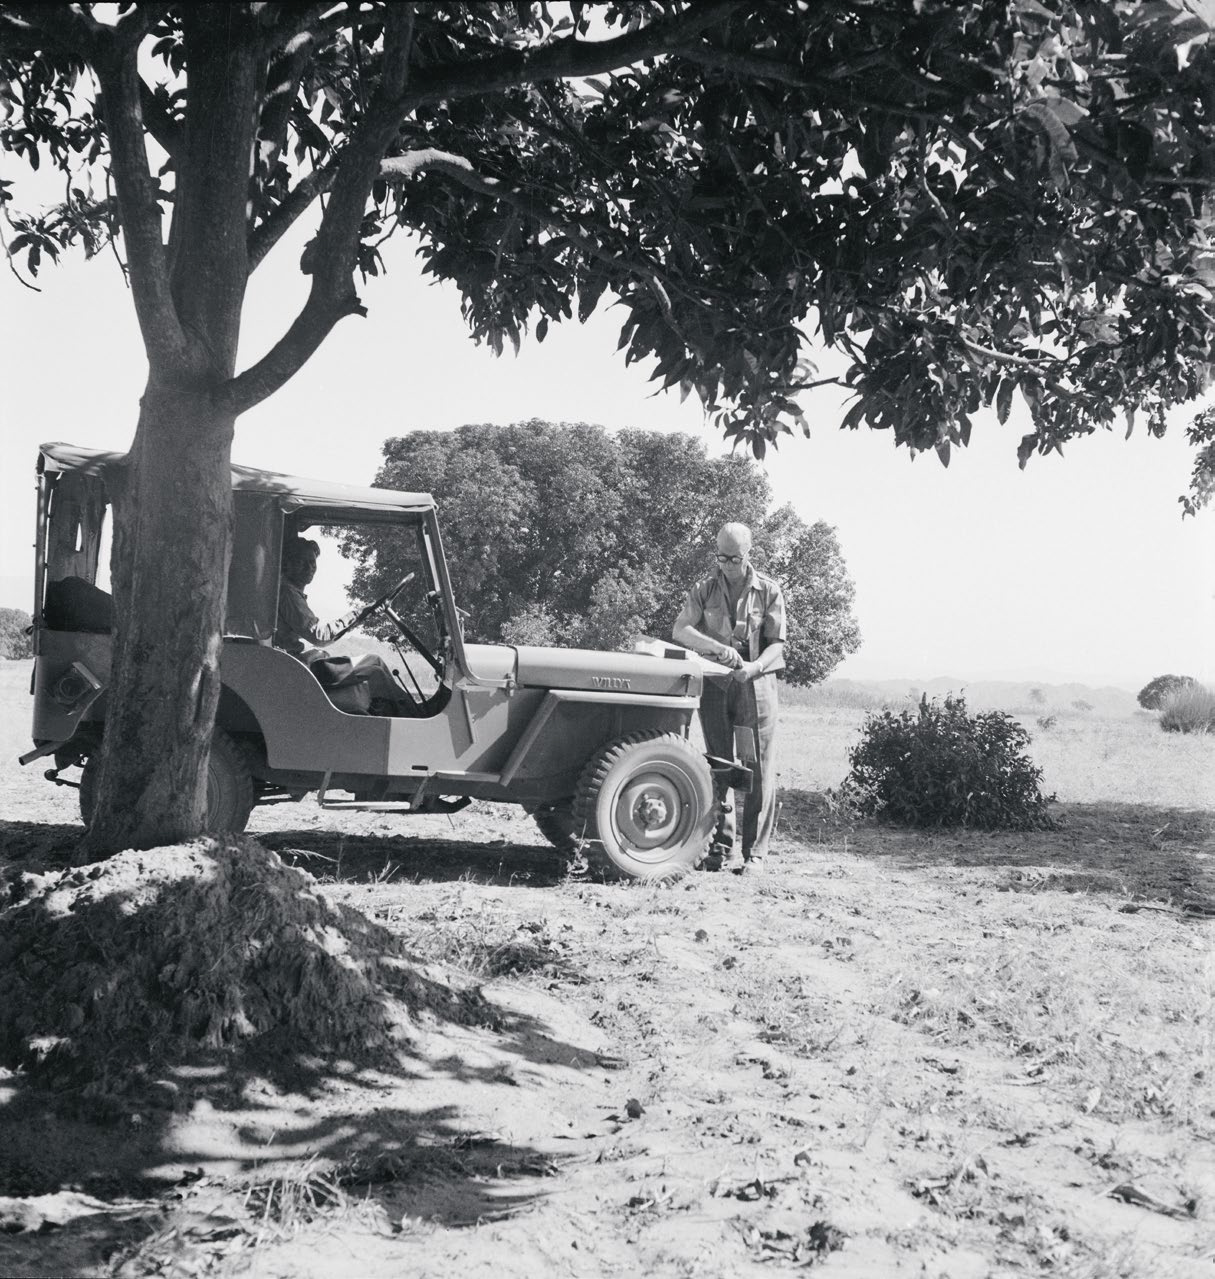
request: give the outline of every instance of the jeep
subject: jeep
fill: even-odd
[[[475,800],[520,804],[555,846],[607,873],[640,879],[673,879],[701,863],[724,819],[726,789],[749,787],[750,772],[742,763],[702,755],[689,738],[704,678],[718,669],[683,649],[651,643],[646,651],[628,653],[466,642],[446,563],[435,501],[432,496],[304,479],[232,465],[234,530],[220,668],[222,685],[209,763],[206,822],[211,830],[240,832],[255,805],[298,800],[314,791],[322,808],[424,813],[453,812]],[[109,496],[125,456],[52,442],[40,449],[35,570],[33,747],[20,762],[54,756],[48,780],[77,787],[86,825],[92,812],[112,653],[113,606],[97,582]],[[401,689],[392,715],[367,698],[362,664],[320,653],[308,661],[274,646],[284,541],[309,529],[372,536],[405,571],[399,582],[363,610],[347,629],[372,620],[389,629],[398,664],[391,672]],[[79,766],[78,782],[60,775]]]

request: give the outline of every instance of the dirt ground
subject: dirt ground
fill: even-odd
[[[815,791],[787,787],[775,855],[764,877],[700,873],[668,888],[572,881],[521,812],[482,804],[452,818],[323,812],[310,802],[256,811],[250,832],[285,861],[314,875],[318,892],[386,927],[455,988],[474,983],[497,1012],[491,1026],[421,1021],[394,1062],[298,1061],[296,1070],[241,1071],[184,1065],[171,1072],[180,1103],[161,1112],[115,1107],[103,1116],[0,1076],[5,1135],[0,1164],[0,1274],[313,1276],[758,1275],[816,1269],[837,1275],[1210,1277],[1215,1271],[1215,1019],[1215,813],[1137,805],[1060,805],[1061,830],[1029,835],[912,835],[834,820]],[[78,833],[73,796],[4,763],[0,847],[6,875],[58,874]]]

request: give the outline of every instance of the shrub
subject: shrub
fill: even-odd
[[[1215,692],[1194,680],[1167,693],[1160,703],[1160,725],[1166,731],[1189,733],[1215,732]]]
[[[1190,676],[1166,674],[1154,678],[1138,692],[1137,699],[1141,707],[1146,710],[1160,710],[1166,696],[1176,690],[1189,686],[1197,685],[1198,681]]]
[[[1072,708],[1082,713],[1086,713],[1093,710],[1093,705],[1085,699],[1077,699],[1072,702]]]
[[[31,616],[20,609],[0,608],[0,658],[21,659],[32,656],[32,638],[27,629],[31,624]]]
[[[1052,829],[1054,824],[1046,809],[1054,797],[1041,794],[1041,771],[1024,754],[1030,738],[1021,724],[1002,711],[968,715],[963,697],[946,696],[943,704],[923,696],[915,713],[908,710],[869,715],[860,741],[849,754],[851,770],[842,787],[862,811],[897,824],[919,827],[961,826],[982,829]]]
[[[1044,731],[1048,731],[1055,727],[1057,720],[1057,716],[1053,714],[1038,717],[1036,721],[1039,728]]]

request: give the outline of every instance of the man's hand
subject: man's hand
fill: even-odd
[[[764,672],[758,661],[752,662],[743,661],[740,656],[740,664],[732,673],[732,679],[741,683],[752,681]]]
[[[722,665],[733,669],[736,677],[739,669],[745,664],[740,654],[730,646],[723,645],[709,654],[710,659]]]

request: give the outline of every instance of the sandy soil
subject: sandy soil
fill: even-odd
[[[520,812],[481,805],[449,819],[323,812],[309,802],[257,811],[251,831],[286,862],[315,875],[317,891],[387,928],[456,989],[474,982],[497,1012],[493,1027],[421,1018],[393,1063],[302,1059],[265,1072],[179,1064],[169,1072],[181,1101],[158,1112],[120,1105],[104,1117],[27,1086],[18,1072],[0,1078],[7,1138],[0,1162],[0,1274],[348,1276],[459,1275],[738,1275],[800,1272],[811,1265],[836,1276],[1210,1276],[1215,1262],[1215,1093],[1212,1089],[1214,815],[1129,805],[1063,805],[1061,831],[1030,835],[912,835],[832,823],[813,793],[788,789],[776,853],[765,877],[700,873],[670,888],[572,881]],[[76,835],[72,794],[6,770],[0,849],[9,874],[57,874]]]

